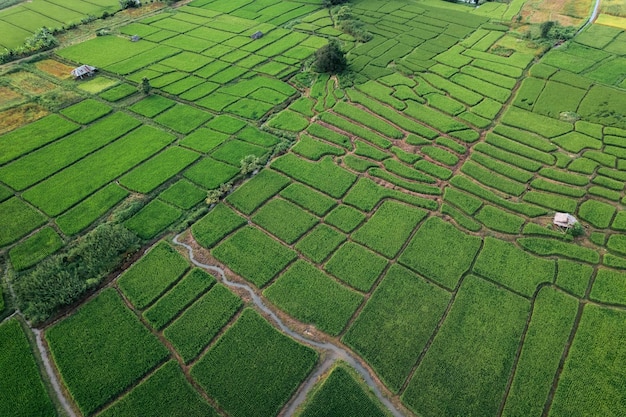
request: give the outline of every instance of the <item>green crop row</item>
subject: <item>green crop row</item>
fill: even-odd
[[[408,270],[398,265],[393,265],[389,270],[364,308],[342,340],[351,347],[370,364],[388,387],[394,392],[398,392],[430,337],[446,307],[450,296],[444,290],[432,285]],[[413,308],[416,303],[425,308],[420,312]]]
[[[491,158],[490,157],[480,153],[473,153],[470,159],[478,163],[488,169],[520,183],[527,183],[534,175],[526,171],[521,170],[510,165]]]
[[[562,354],[573,325],[577,310],[577,303],[575,299],[551,288],[542,288],[536,296],[529,326],[525,336],[524,343],[504,409],[503,416],[535,415],[542,412],[553,383],[554,376],[557,371]]]
[[[585,189],[573,187],[574,186],[566,186],[548,181],[542,178],[537,178],[530,183],[531,188],[572,197],[577,198],[583,197],[586,193]]]
[[[388,148],[391,146],[391,142],[387,139],[369,130],[355,124],[330,112],[325,112],[320,115],[321,120],[340,129],[366,140],[382,148]]]
[[[367,223],[352,235],[352,239],[391,259],[395,257],[410,235],[419,222],[427,215],[426,211],[392,201],[384,201]]]
[[[524,195],[523,200],[527,202],[535,204],[557,211],[571,213],[575,212],[577,204],[576,200],[567,197],[535,191],[529,191]]]
[[[413,180],[428,183],[436,183],[435,179],[401,163],[396,160],[392,159],[388,159],[384,161],[383,165],[385,169],[392,173],[410,180]]]
[[[442,167],[431,162],[426,160],[418,160],[414,165],[415,168],[421,171],[440,179],[445,180],[449,179],[452,175],[452,171],[448,168]]]
[[[529,301],[476,277],[470,276],[464,280],[444,322],[427,352],[418,366],[402,397],[404,403],[413,410],[428,415],[459,415],[496,414],[500,405],[530,309]]]
[[[544,256],[555,255],[559,255],[589,263],[598,263],[600,259],[599,254],[594,250],[577,245],[551,239],[541,238],[521,238],[517,240],[523,247],[532,252]]]
[[[318,161],[322,156],[329,155],[341,156],[345,154],[345,150],[303,134],[296,145],[292,148],[293,152],[303,156],[308,159]]]
[[[324,157],[318,162],[309,162],[299,158],[292,154],[288,154],[272,162],[271,167],[285,173],[293,178],[325,193],[335,198],[340,198],[352,185],[356,179],[355,175],[337,166],[330,157]]]
[[[348,137],[344,135],[338,133],[321,125],[314,123],[309,125],[306,131],[310,134],[314,136],[328,141],[339,145],[351,151],[352,146]]]
[[[0,136],[0,145],[3,149],[3,153],[0,157],[0,164],[5,163],[64,136],[78,129],[78,125],[63,118],[55,114],[49,116]]]
[[[280,308],[300,321],[313,324],[319,329],[332,335],[336,335],[340,333],[363,300],[361,295],[348,289],[330,278],[321,271],[305,261],[300,260],[295,263],[268,288],[263,292],[266,297]]]
[[[16,241],[41,225],[46,223],[45,216],[18,198],[14,197],[0,203],[0,246],[5,246]]]
[[[183,277],[175,286],[142,314],[146,319],[155,329],[160,330],[171,321],[177,315],[188,306],[201,294],[215,284],[215,279],[204,271],[196,268]]]
[[[226,264],[232,270],[258,287],[263,287],[296,257],[296,253],[282,245],[259,230],[248,225],[222,242],[212,250],[212,254],[220,261]]]
[[[290,183],[290,179],[270,169],[264,169],[257,175],[247,182],[226,198],[226,201],[245,214],[250,214],[270,198]]]
[[[530,297],[540,283],[553,281],[556,267],[554,260],[545,260],[529,254],[510,243],[487,236],[484,241],[484,245],[474,265],[474,272]]]
[[[11,248],[9,251],[9,257],[14,268],[17,271],[29,268],[61,248],[65,244],[61,238],[53,228],[46,226]]]
[[[424,276],[437,282],[451,290],[455,288],[461,277],[469,268],[480,246],[480,238],[468,235],[460,231],[452,225],[436,217],[430,217],[417,231],[399,258],[399,262]]]
[[[462,102],[470,106],[476,106],[483,98],[483,96],[465,87],[437,75],[429,73],[425,73],[420,75],[436,88],[449,94],[453,98]]]
[[[384,170],[377,168],[373,168],[369,171],[372,176],[380,178],[397,186],[420,194],[439,195],[442,193],[439,187],[430,185],[425,185],[421,183],[418,183],[404,180],[393,175]]]
[[[292,244],[318,223],[318,219],[295,205],[283,199],[274,198],[259,209],[252,218],[252,221],[259,225],[288,244]],[[284,220],[289,218],[289,222]]]
[[[452,206],[446,203],[443,203],[441,209],[441,213],[449,216],[460,226],[470,231],[474,231],[475,232],[479,231],[482,227],[480,223],[467,216],[459,210]]]
[[[523,218],[489,205],[486,205],[473,217],[490,229],[505,233],[516,234],[520,232],[521,228],[525,221]]]
[[[551,152],[559,149],[551,142],[544,138],[522,130],[503,125],[499,125],[494,128],[494,132],[502,136],[506,137],[515,141],[544,152]]]
[[[616,209],[613,205],[590,199],[582,203],[578,209],[578,214],[580,218],[590,223],[594,226],[600,228],[606,228],[610,225],[616,210]]]
[[[181,210],[166,203],[160,200],[156,199],[146,205],[132,217],[124,222],[125,226],[137,234],[141,238],[145,240],[151,239],[174,223],[182,214]]]
[[[42,381],[39,370],[26,335],[18,319],[11,319],[0,324],[0,344],[3,348],[0,354],[0,367],[3,371],[3,376],[0,380],[0,388],[6,397],[0,403],[0,414],[9,416],[48,415],[56,415],[55,410]]]
[[[352,287],[364,292],[369,292],[375,282],[379,277],[387,265],[387,261],[383,258],[371,252],[362,246],[352,242],[347,242],[336,251],[325,266],[325,270]]]
[[[438,207],[436,202],[427,199],[406,194],[400,191],[394,190],[384,187],[378,185],[368,178],[361,178],[346,196],[343,200],[346,203],[365,211],[369,212],[384,198],[391,198],[431,210],[435,210]]]
[[[169,352],[148,329],[143,326],[135,314],[128,309],[115,289],[109,288],[102,291],[98,296],[82,306],[73,314],[62,321],[47,329],[45,335],[52,354],[64,382],[83,415],[90,415],[116,397],[166,358]]]
[[[139,415],[167,415],[171,417],[218,417],[217,413],[202,397],[187,380],[176,361],[169,361],[128,393],[98,415],[105,417],[131,417]],[[182,402],[185,406],[181,407]]]
[[[553,155],[543,152],[498,135],[489,132],[486,137],[486,143],[490,144],[509,152],[549,165],[554,164],[555,158]]]
[[[114,142],[31,188],[24,193],[24,198],[30,201],[51,216],[58,215],[70,207],[140,162],[162,149],[174,140],[175,136],[148,126],[143,126]],[[84,175],[89,171],[93,175]]]
[[[164,336],[170,341],[185,363],[188,363],[198,356],[202,351],[231,319],[236,312],[242,307],[242,300],[221,284],[217,284],[196,301],[163,331]]]
[[[466,125],[441,112],[413,102],[409,102],[404,112],[408,115],[442,132],[446,133],[466,129]]]
[[[16,190],[22,190],[40,181],[80,159],[92,152],[110,143],[141,124],[138,120],[123,113],[116,113],[91,125],[86,128],[35,151],[11,163],[0,168],[0,180]]]
[[[191,369],[191,375],[210,396],[214,399],[233,417],[245,417],[253,415],[261,417],[268,417],[276,415],[317,362],[317,353],[312,349],[299,344],[272,327],[268,322],[252,309],[246,309],[233,326],[228,329],[216,343]],[[245,398],[241,396],[241,392],[246,392]]]
[[[508,194],[516,196],[520,196],[526,189],[525,184],[521,184],[499,175],[471,161],[466,161],[460,170],[467,175],[475,179],[485,185],[491,187]]]
[[[164,291],[181,277],[189,267],[187,261],[166,242],[161,242],[151,250],[139,261],[130,268],[119,278],[118,283],[119,287],[133,304],[141,310],[161,295]]]
[[[324,224],[320,224],[298,242],[295,246],[296,249],[314,262],[320,264],[340,245],[346,240],[346,236],[332,228]],[[332,224],[329,220],[328,224]],[[349,208],[351,210],[357,211],[356,210]],[[341,206],[347,208],[347,206]]]
[[[337,205],[337,202],[327,196],[315,191],[300,183],[293,183],[283,190],[280,194],[282,197],[298,205],[303,208],[308,210],[318,216],[323,216],[329,212],[333,207]]]

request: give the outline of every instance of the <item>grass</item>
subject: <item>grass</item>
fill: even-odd
[[[118,286],[133,305],[139,309],[143,309],[155,300],[183,275],[189,267],[187,261],[167,243],[162,241],[148,252],[144,257],[125,272],[118,280]]]
[[[229,328],[211,349],[192,367],[191,374],[205,391],[225,410],[233,417],[246,417],[252,415],[263,417],[276,415],[301,382],[311,370],[317,361],[317,353],[308,347],[299,344],[276,330],[254,310],[246,309],[235,324]],[[242,398],[240,392],[246,392],[246,396]]]
[[[306,118],[294,112],[288,110],[284,110],[273,117],[268,121],[268,126],[278,129],[290,131],[295,132],[299,132],[303,130],[308,126],[309,122]]]
[[[368,221],[368,222],[352,235],[354,241],[360,243],[390,259],[396,256],[419,222],[426,216],[427,212],[407,205],[392,201],[385,201]]]
[[[624,279],[626,278],[624,273],[603,268],[598,270],[590,296],[590,298],[597,300],[604,303],[613,304],[624,304],[626,301],[626,292],[624,289]]]
[[[147,416],[166,415],[173,417],[199,417],[204,416],[215,417],[219,415],[202,397],[186,379],[178,364],[174,361],[169,361],[132,390],[99,415],[106,417],[132,417],[139,414]],[[185,407],[180,407],[181,403],[185,403]]]
[[[106,115],[112,111],[112,107],[93,99],[86,99],[77,104],[75,104],[64,109],[60,113],[62,114],[71,120],[84,125],[88,124]]]
[[[542,412],[553,383],[554,376],[557,371],[562,354],[573,326],[578,306],[577,300],[551,288],[547,287],[540,290],[536,297],[529,326],[525,336],[524,343],[504,409],[503,416],[536,415]]]
[[[18,271],[26,269],[36,264],[61,248],[64,244],[62,239],[53,228],[46,226],[13,247],[9,251],[9,256],[14,269]]]
[[[56,415],[56,411],[50,399],[42,381],[42,377],[24,329],[17,319],[11,319],[0,324],[0,366],[3,376],[0,380],[0,388],[6,397],[0,403],[0,414],[9,416],[24,417],[36,415],[45,416]]]
[[[142,208],[142,209],[124,223],[126,227],[134,232],[141,238],[145,240],[151,239],[171,225],[183,215],[181,210],[157,199],[155,199]]]
[[[387,265],[387,261],[383,258],[369,251],[364,247],[352,242],[348,242],[339,248],[326,264],[325,269],[330,273],[354,288],[364,292],[369,292],[373,285]]]
[[[82,306],[73,314],[62,321],[47,329],[45,335],[55,362],[66,386],[81,412],[85,415],[90,415],[113,399],[165,359],[169,352],[141,323],[135,314],[127,308],[121,298],[114,289],[110,288],[101,292],[98,296]]]
[[[417,272],[449,289],[454,289],[463,274],[468,271],[480,247],[481,242],[480,238],[468,235],[456,229],[453,225],[435,217],[430,217],[417,231],[399,258],[399,262]]]
[[[388,415],[386,411],[362,380],[349,366],[341,364],[333,368],[328,377],[320,383],[321,387],[316,389],[299,417],[320,417],[332,415],[336,417],[350,417],[356,415],[375,417],[383,417]]]
[[[200,354],[242,306],[242,300],[221,284],[217,284],[195,302],[164,330],[164,336],[170,341],[185,363],[189,363]]]
[[[274,198],[258,210],[252,218],[252,221],[262,227],[288,244],[292,244],[304,234],[318,223],[318,219],[304,211],[292,203],[282,199]],[[284,219],[289,219],[288,223]]]
[[[393,265],[387,273],[358,317],[343,337],[343,341],[362,356],[373,368],[392,392],[397,393],[410,373],[419,355],[426,345],[449,301],[450,297],[444,290],[432,285],[408,270],[398,265]]]
[[[626,352],[621,341],[626,335],[623,327],[619,325],[624,319],[624,312],[591,305],[587,305],[584,309],[580,324],[561,375],[560,381],[555,393],[551,412],[556,415],[565,415],[574,413],[593,414],[598,412],[609,415],[618,413],[619,404],[624,402],[624,391],[619,388],[619,382],[611,381],[623,381],[625,369],[623,365],[626,361]],[[589,395],[585,387],[594,386],[593,394]]]
[[[343,286],[306,261],[298,260],[267,289],[263,293],[271,302],[290,315],[304,323],[312,324],[318,329],[332,335],[338,335],[343,329],[363,300],[361,295]]]
[[[417,368],[413,377],[402,397],[408,407],[425,415],[492,415],[497,412],[522,334],[530,307],[528,301],[492,284],[471,276],[464,281],[443,325],[434,340],[432,345]]]
[[[258,229],[247,226],[222,242],[212,250],[212,254],[236,273],[248,280],[258,287],[263,287],[291,262],[296,256],[295,252],[279,243],[262,232]]]
[[[510,243],[490,237],[485,237],[483,246],[476,260],[473,268],[474,272],[530,297],[534,292],[537,286],[543,282],[550,282],[554,279],[556,266],[554,261],[541,259],[527,253]]]

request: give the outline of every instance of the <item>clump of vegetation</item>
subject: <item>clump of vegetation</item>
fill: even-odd
[[[324,0],[323,3],[325,7],[330,7],[345,3],[349,0]]]
[[[53,48],[58,45],[58,40],[53,36],[53,32],[50,28],[43,27],[34,33],[31,37],[27,38],[23,45],[12,49],[5,49],[4,52],[0,53],[0,64],[6,63],[32,54]]]
[[[563,26],[559,23],[554,21],[548,21],[541,23],[538,27],[538,32],[540,33],[534,35],[529,31],[529,36],[538,40],[543,41],[549,41],[550,43],[557,42],[562,42],[570,39],[574,36],[576,32],[576,28],[572,26]]]
[[[240,169],[241,174],[244,176],[257,170],[262,166],[261,159],[253,155],[249,155],[245,157],[240,161],[241,168]]]
[[[150,94],[151,89],[151,85],[149,80],[147,77],[143,77],[142,80],[141,84],[139,86],[139,91],[146,95]]]
[[[584,229],[580,222],[576,222],[572,227],[568,229],[568,233],[572,235],[574,237],[580,236],[584,234]]]
[[[358,42],[366,42],[372,39],[373,35],[365,29],[363,23],[357,17],[352,14],[352,9],[348,6],[340,6],[342,7],[337,7],[332,10],[336,23],[337,27],[344,32],[354,37]]]
[[[220,185],[217,189],[209,190],[207,194],[206,203],[210,205],[218,203],[220,199],[231,191],[233,186],[232,182],[228,182]]]
[[[136,8],[141,6],[141,4],[140,0],[119,0],[120,6],[122,10],[130,8]]]
[[[319,72],[335,74],[343,72],[347,66],[347,60],[337,41],[331,40],[328,44],[317,50],[315,55],[316,57],[314,65],[315,70]]]
[[[87,291],[97,286],[107,274],[115,268],[128,256],[136,251],[139,246],[139,240],[137,236],[120,224],[104,223],[88,233],[62,253],[52,256],[40,264],[32,271],[14,279],[13,284],[19,308],[27,318],[34,323],[40,323],[48,319],[60,309],[75,302]]]

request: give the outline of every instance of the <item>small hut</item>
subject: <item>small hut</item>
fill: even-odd
[[[263,33],[260,31],[258,31],[251,35],[251,39],[255,40],[259,39],[263,37]]]
[[[81,79],[85,76],[89,77],[94,75],[94,74],[97,70],[98,69],[94,67],[89,65],[83,65],[79,67],[78,67],[71,71],[71,73],[74,77],[76,79],[80,78]]]
[[[554,216],[553,223],[554,225],[565,229],[569,229],[575,225],[578,222],[576,218],[568,213],[561,213],[557,212]]]
[[[138,35],[133,35],[133,37],[132,35],[130,39],[131,41],[132,42],[136,42],[140,40],[142,38]]]

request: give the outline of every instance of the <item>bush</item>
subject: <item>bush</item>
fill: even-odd
[[[87,234],[64,252],[49,258],[28,274],[17,278],[13,284],[19,307],[26,317],[34,323],[39,323],[45,321],[61,308],[71,304],[77,300],[88,290],[94,287],[130,253],[137,251],[139,239],[136,235],[121,225],[109,223],[104,223]]]
[[[337,74],[343,72],[347,66],[347,61],[344,53],[336,41],[330,41],[328,44],[317,50],[315,54],[316,58],[314,66],[318,72]]]

